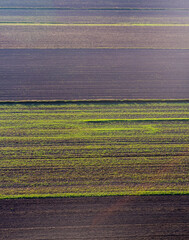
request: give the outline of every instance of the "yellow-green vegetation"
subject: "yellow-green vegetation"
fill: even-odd
[[[40,102],[0,103],[0,144],[1,198],[57,196],[88,196],[146,194],[188,194],[188,190],[189,138],[189,101],[80,101],[74,102]]]

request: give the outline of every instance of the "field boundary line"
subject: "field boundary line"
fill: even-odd
[[[88,100],[82,99],[84,100],[20,100],[16,101],[12,100],[2,100],[0,101],[0,105],[7,104],[86,104],[94,103],[105,104],[110,104],[129,103],[145,103],[143,104],[148,103],[189,103],[189,99],[122,99],[119,100],[115,99],[98,99],[94,100],[90,99]]]
[[[104,10],[102,11],[106,10],[109,11],[114,10],[119,11],[123,10],[124,11],[189,11],[189,8],[152,8],[148,8],[142,7],[144,8],[136,7],[0,7],[0,10],[87,10],[85,11],[92,10],[96,11]]]
[[[101,23],[103,24],[95,23],[94,24],[88,23],[50,23],[52,22],[47,23],[39,22],[40,23],[26,22],[0,22],[0,26],[53,26],[58,27],[56,26],[69,27],[189,27],[189,25],[188,23],[184,24],[178,23],[179,24],[166,23],[162,24],[144,23],[116,23],[108,24]]]

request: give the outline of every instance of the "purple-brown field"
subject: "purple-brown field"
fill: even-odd
[[[187,9],[178,10],[178,9],[170,11],[169,9],[157,10],[152,10],[140,9],[132,10],[128,9],[122,10],[124,9],[114,10],[116,9],[103,11],[101,10],[90,10],[74,9],[70,10],[60,9],[62,10],[50,9],[45,10],[43,9],[22,9],[16,8],[12,9],[0,9],[0,22],[9,23],[23,23],[21,22],[30,23],[52,23],[56,24],[61,23],[67,24],[71,23],[80,24],[116,24],[122,23],[157,24],[185,24],[189,22],[189,15]]]
[[[24,0],[4,0],[0,2],[0,7],[46,7],[50,8],[54,7],[77,8],[127,8],[179,8],[189,8],[189,4],[188,0],[166,0],[168,1],[162,0],[153,1],[145,0],[115,0],[82,0],[54,0],[56,1],[48,0],[34,0],[30,1]]]
[[[162,26],[148,26],[143,25],[141,26],[115,26],[111,24],[103,26],[93,24],[89,25],[85,24],[75,25],[58,25],[54,24],[41,25],[43,24],[35,25],[23,24],[17,25],[14,24],[10,25],[0,25],[1,38],[0,41],[0,49],[15,49],[19,48],[30,49],[53,49],[78,48],[76,49],[85,48],[140,48],[151,49],[149,48],[164,49],[189,49],[189,26],[178,26],[174,25]]]
[[[122,49],[85,49],[37,50],[22,49],[12,50],[0,50],[0,59],[1,63],[0,68],[0,100],[31,100],[36,99],[40,100],[67,99],[126,99],[135,99],[139,98],[148,99],[177,99],[188,98],[189,88],[189,80],[188,82],[189,70],[188,66],[189,58],[189,50],[178,50]]]
[[[55,199],[36,199],[0,200],[2,207],[0,211],[2,222],[0,228],[1,240],[29,240],[33,239],[58,240],[66,239],[95,240],[109,239],[132,240],[187,240],[189,235],[188,230],[188,196],[127,196],[125,197],[79,198]]]

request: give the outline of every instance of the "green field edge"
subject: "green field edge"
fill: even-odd
[[[69,198],[88,197],[100,197],[127,196],[162,196],[167,195],[165,196],[180,195],[189,195],[189,191],[140,191],[134,192],[136,191],[130,191],[130,192],[106,193],[97,192],[95,193],[69,193],[49,194],[31,194],[9,195],[11,196],[4,195],[0,195],[0,200],[7,199],[33,199],[38,198],[36,199],[45,198]]]
[[[189,121],[189,118],[148,118],[144,119],[99,119],[91,120],[93,119],[83,120],[83,122],[94,123],[104,123],[121,122],[146,122],[163,121]]]
[[[121,100],[113,99],[99,99],[95,100],[91,99],[87,100],[83,99],[85,100],[20,100],[16,101],[12,100],[2,100],[0,101],[0,105],[8,105],[21,104],[25,105],[36,104],[51,104],[55,105],[62,104],[108,104],[129,103],[133,104],[138,103],[138,104],[153,103],[189,103],[189,99],[125,99]]]

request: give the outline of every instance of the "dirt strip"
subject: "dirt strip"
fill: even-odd
[[[16,240],[41,239],[129,239],[133,239],[137,240],[142,239],[162,239],[181,240],[189,239],[189,230],[188,232],[189,222],[188,216],[189,208],[189,196],[176,196],[136,196],[114,197],[100,197],[78,198],[62,198],[32,199],[0,200],[1,209],[0,207],[1,221],[0,230],[2,239]]]
[[[102,9],[111,8],[116,8],[114,9],[127,7],[130,8],[171,8],[169,9],[178,8],[188,8],[189,4],[188,0],[166,0],[168,1],[160,0],[153,1],[145,0],[123,0],[94,0],[71,0],[73,1],[67,0],[42,0],[44,1],[38,0],[34,0],[30,1],[26,0],[4,0],[0,2],[0,7],[18,8],[22,7],[26,7],[51,8],[80,8],[84,9],[89,8],[104,8]]]
[[[16,48],[23,49],[46,49],[85,48],[145,48],[152,49],[150,48],[165,49],[189,49],[189,26],[115,26],[98,26],[94,25],[68,26],[51,25],[47,26],[39,25],[34,26],[25,24],[16,26],[14,25],[6,25],[0,26],[0,31],[1,35],[0,42],[0,49],[12,49]]]
[[[188,98],[189,86],[188,78],[189,74],[188,64],[189,60],[189,51],[183,50],[118,49],[64,49],[58,50],[23,49],[11,50],[0,50],[0,100],[53,100],[58,99],[62,100],[85,99],[181,99]]]

